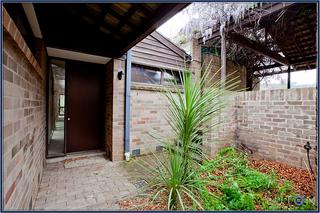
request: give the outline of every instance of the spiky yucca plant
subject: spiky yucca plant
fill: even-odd
[[[210,76],[212,67],[210,62],[208,67],[203,71],[200,79],[195,80],[190,71],[186,69],[180,72],[180,76],[182,83],[180,86],[176,81],[172,81],[171,87],[165,91],[165,96],[168,101],[168,110],[166,114],[166,118],[173,131],[174,135],[173,140],[165,144],[166,152],[162,159],[154,154],[154,164],[148,167],[153,178],[150,185],[155,191],[154,200],[161,194],[165,194],[167,198],[168,209],[184,209],[187,207],[193,206],[198,209],[202,209],[201,202],[199,195],[199,181],[205,181],[197,176],[200,161],[205,157],[202,151],[202,142],[203,136],[209,132],[216,123],[212,123],[212,120],[218,116],[223,108],[227,106],[228,101],[228,97],[239,83],[236,78],[231,79],[227,75],[227,80],[223,81],[219,80],[209,84],[221,70]]]

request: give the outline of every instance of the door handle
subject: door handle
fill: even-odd
[[[68,116],[67,120],[70,121],[70,118]]]

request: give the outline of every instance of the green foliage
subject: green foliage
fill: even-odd
[[[150,185],[155,192],[154,200],[161,194],[167,195],[168,209],[191,209],[189,208],[203,209],[201,196],[198,195],[203,191],[197,186],[202,185],[207,181],[198,176],[200,167],[200,163],[205,157],[202,152],[202,138],[213,126],[209,125],[215,116],[219,115],[220,110],[227,105],[228,101],[227,97],[238,83],[235,78],[229,81],[218,81],[210,85],[205,85],[215,76],[209,76],[212,67],[211,62],[207,69],[203,71],[201,79],[194,79],[191,72],[187,69],[181,72],[182,86],[178,85],[174,79],[172,82],[171,88],[165,91],[165,95],[169,105],[166,118],[173,131],[174,135],[172,139],[165,138],[163,141],[166,152],[166,156],[163,160],[154,155],[155,166],[148,167],[153,179]]]
[[[186,43],[187,41],[186,37],[183,35],[181,35],[179,41],[180,46],[181,45]]]
[[[273,174],[273,176],[267,175],[257,171],[248,169],[241,173],[244,175],[240,177],[239,177],[237,181],[238,181],[239,185],[244,188],[250,188],[250,189],[255,191],[260,190],[265,190],[275,188],[277,184],[276,182],[276,178]]]
[[[316,210],[314,201],[311,199],[307,198],[306,200],[305,198],[304,204],[300,206],[293,208],[293,210]]]
[[[166,116],[168,122],[173,131],[173,138],[163,138],[165,153],[160,156],[156,155],[149,161],[144,162],[143,166],[152,178],[149,185],[153,190],[154,194],[153,199],[160,197],[165,197],[168,210],[197,210],[201,209],[208,210],[255,210],[259,205],[263,210],[314,209],[313,202],[307,198],[304,205],[300,206],[288,205],[287,196],[294,195],[291,182],[287,181],[280,188],[275,174],[265,174],[251,168],[247,156],[243,153],[239,153],[233,148],[229,147],[221,150],[213,160],[207,160],[202,151],[202,139],[217,123],[210,125],[212,121],[228,103],[228,97],[238,82],[233,79],[229,81],[220,81],[207,85],[216,75],[210,76],[211,65],[202,72],[202,77],[197,80],[193,79],[192,73],[187,69],[180,73],[182,82],[180,86],[174,79],[170,89],[166,90],[165,95],[169,104]]]
[[[197,201],[196,191],[196,187],[199,181],[202,181],[198,177],[196,172],[186,165],[182,156],[178,150],[177,152],[178,146],[175,151],[169,143],[167,146],[168,152],[163,159],[161,159],[155,155],[157,167],[151,169],[152,171],[153,178],[150,183],[156,192],[153,199],[156,199],[161,193],[168,194],[168,209],[185,209],[186,204],[184,199],[189,200],[194,203],[201,209],[201,204]]]
[[[242,153],[237,153],[235,149],[231,147],[228,147],[220,150],[215,158],[204,163],[201,167],[201,174],[209,178],[211,181],[201,186],[203,189],[207,189],[208,186],[214,187],[215,194],[211,193],[207,190],[202,190],[200,195],[203,197],[204,207],[205,210],[255,210],[256,206],[260,206],[262,210],[311,210],[316,209],[312,199],[306,198],[304,204],[300,206],[296,206],[293,201],[293,200],[296,195],[293,190],[293,186],[291,182],[286,179],[280,187],[275,173],[267,174],[262,173],[250,167],[249,162],[246,155]],[[290,205],[288,205],[288,196],[291,196]],[[220,170],[220,174],[216,172]]]

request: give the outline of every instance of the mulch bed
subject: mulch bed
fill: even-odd
[[[121,209],[134,210],[165,210],[167,209],[167,205],[165,201],[163,200],[157,201],[152,202],[152,196],[151,194],[147,194],[149,195],[134,197],[134,198],[121,201],[119,203]]]
[[[262,160],[250,159],[250,167],[254,168],[263,173],[267,173],[269,174],[274,170],[278,176],[280,180],[279,179],[279,184],[285,180],[289,180],[293,183],[294,191],[300,195],[307,197],[314,197],[316,193],[315,190],[315,186],[316,184],[313,176],[310,176],[310,173],[306,169],[297,168],[281,163],[273,161],[266,160]],[[151,195],[149,196],[141,196],[130,199],[124,200],[119,202],[121,209],[142,210],[167,210],[167,205],[165,201],[161,200],[156,203],[152,203]],[[256,206],[256,210],[262,210],[262,206]]]
[[[273,161],[265,160],[261,160],[251,159],[250,161],[250,165],[253,169],[254,168],[263,173],[271,173],[273,169],[281,180],[288,180],[292,182],[294,187],[294,191],[300,195],[302,195],[306,197],[314,197],[316,193],[315,191],[315,187],[316,183],[314,178],[307,170],[299,168],[297,168],[281,163]]]

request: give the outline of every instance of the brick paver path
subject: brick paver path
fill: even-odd
[[[78,167],[66,168],[65,167],[63,162],[52,163],[48,163],[44,171],[35,205],[35,210],[112,210],[119,209],[117,202],[125,198],[136,195],[137,191],[136,187],[130,182],[128,181],[127,172],[122,168],[118,162],[112,162],[107,160],[102,156],[95,156],[87,159],[89,164],[84,165],[82,160]]]

